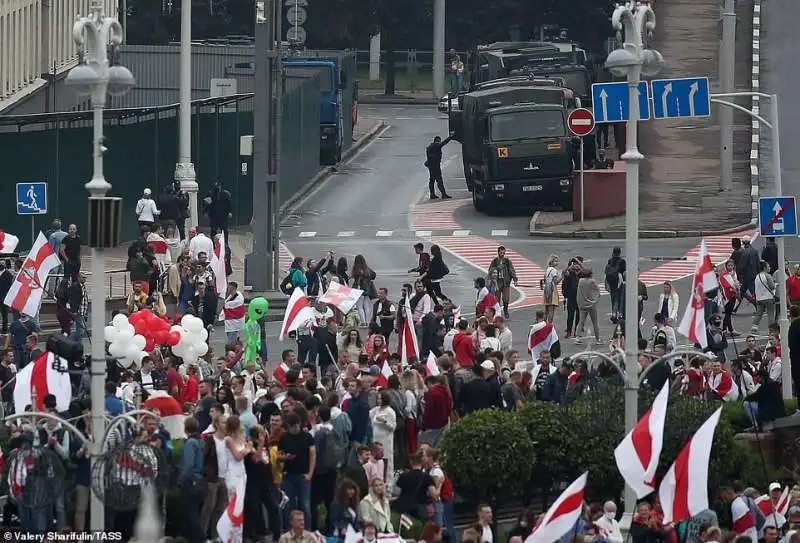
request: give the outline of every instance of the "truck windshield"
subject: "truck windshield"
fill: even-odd
[[[492,141],[502,141],[559,137],[564,137],[566,133],[563,115],[560,110],[541,110],[537,111],[518,111],[493,115],[490,119],[490,135]]]
[[[324,93],[332,91],[332,77],[331,68],[327,66],[305,66],[287,65],[289,64],[283,66],[287,72],[306,77],[312,77],[315,75],[319,74],[320,84],[320,91]]]

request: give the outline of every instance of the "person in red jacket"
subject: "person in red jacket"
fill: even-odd
[[[187,374],[188,378],[183,388],[181,402],[185,404],[188,403],[193,405],[197,404],[199,395],[199,382],[197,376],[197,367],[194,365],[187,365]]]
[[[487,288],[485,279],[482,276],[474,280],[474,286],[476,290],[476,316],[480,317],[485,314],[487,308],[496,308],[498,301],[496,295]]]
[[[800,304],[800,264],[794,267],[792,275],[787,278],[787,297],[789,301],[789,305],[796,305]]]
[[[473,367],[476,355],[474,342],[469,327],[469,323],[465,320],[460,320],[457,326],[458,331],[453,338],[453,350],[458,367]]]
[[[441,375],[438,376],[428,376],[425,380],[428,390],[424,396],[424,408],[422,420],[422,430],[419,437],[419,445],[425,444],[436,447],[441,439],[442,433],[449,423],[453,405],[451,395],[446,385],[446,378]]]

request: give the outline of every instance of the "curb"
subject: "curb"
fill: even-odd
[[[680,238],[689,237],[707,237],[727,235],[736,233],[754,228],[758,225],[757,217],[751,222],[726,229],[716,230],[640,230],[638,238],[643,239]],[[534,237],[549,238],[574,239],[625,239],[625,230],[585,230],[574,232],[536,231],[530,231],[530,236]]]
[[[354,154],[374,139],[381,132],[388,127],[387,123],[382,120],[350,146],[342,155],[341,161],[335,166],[327,166],[322,169],[315,175],[290,198],[279,207],[278,214],[279,220],[283,218],[290,209],[301,199],[307,195],[323,180],[336,171],[337,166],[345,163],[352,158]]]
[[[435,105],[439,102],[432,97],[424,98],[417,98],[402,96],[391,96],[379,94],[375,95],[367,95],[369,94],[359,96],[359,104],[378,105]]]
[[[759,161],[760,135],[760,122],[754,118],[751,122],[751,140],[750,163],[751,189],[751,203],[752,223],[758,225],[758,203],[760,182]],[[751,88],[752,92],[760,92],[760,25],[762,0],[753,0],[752,41],[752,67]],[[760,114],[760,96],[752,96],[751,107],[753,113]]]

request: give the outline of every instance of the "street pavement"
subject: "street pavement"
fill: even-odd
[[[800,88],[800,72],[796,68],[796,51],[800,50],[800,35],[795,31],[794,22],[800,19],[800,4],[794,0],[772,0],[762,3],[761,50],[761,70],[762,92],[779,95],[779,125],[782,148],[781,160],[782,182],[782,195],[800,195],[800,156],[792,150],[800,135],[800,107],[797,103],[797,93]],[[769,129],[762,124],[760,132],[760,193],[762,197],[776,195],[773,162],[774,146]],[[796,238],[786,238],[786,258],[795,261],[800,260],[800,241]],[[767,119],[771,122],[765,102],[761,107],[762,115],[766,113]]]
[[[423,166],[425,147],[435,135],[446,136],[447,117],[437,113],[434,106],[407,105],[371,106],[362,107],[362,114],[386,120],[391,126],[293,209],[281,226],[286,251],[282,258],[290,258],[290,254],[310,258],[320,258],[330,249],[351,261],[355,254],[362,254],[378,274],[377,285],[389,288],[391,297],[396,299],[401,284],[413,278],[405,272],[417,262],[412,247],[415,241],[439,244],[446,252],[445,259],[452,272],[443,283],[443,290],[468,313],[474,305],[473,279],[484,274],[499,245],[505,246],[517,269],[520,281],[510,322],[515,348],[524,351],[527,331],[541,297],[538,285],[549,254],[559,254],[563,263],[571,256],[580,255],[590,264],[601,282],[606,261],[615,245],[624,245],[622,241],[573,239],[564,240],[531,238],[528,234],[529,214],[490,216],[475,213],[465,187],[458,142],[453,142],[444,148],[443,169],[447,190],[455,199],[431,201],[427,200],[427,172]],[[643,239],[640,244],[640,267],[650,298],[645,310],[646,317],[654,313],[663,280],[673,280],[685,307],[699,238]],[[714,261],[721,262],[729,255],[730,236],[706,238]],[[610,303],[607,295],[600,301],[601,335],[607,344],[614,327],[608,318]],[[292,347],[292,342],[276,342],[278,324],[273,324],[268,345],[271,352]],[[735,324],[742,332],[749,328],[749,315],[745,311]],[[563,335],[565,312],[559,311],[556,318],[558,332]],[[581,348],[568,341],[563,341],[564,353],[573,353]]]

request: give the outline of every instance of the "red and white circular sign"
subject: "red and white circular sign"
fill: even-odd
[[[585,108],[579,108],[570,112],[568,116],[567,123],[570,132],[576,136],[585,136],[591,133],[595,126],[595,121],[592,112]]]

